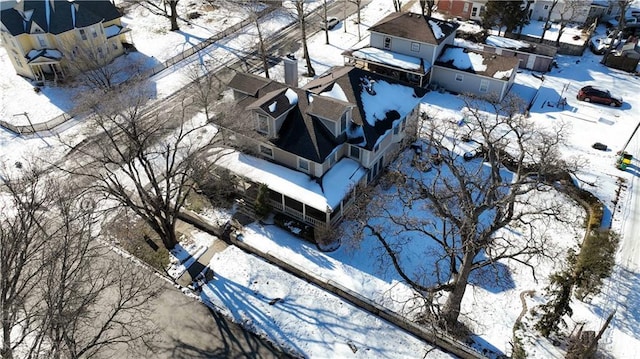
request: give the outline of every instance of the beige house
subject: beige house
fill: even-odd
[[[80,61],[91,62],[95,66],[108,63],[125,52],[126,34],[129,30],[121,25],[121,14],[109,0],[23,0],[15,2],[13,7],[0,11],[0,32],[2,41],[17,74],[38,81],[57,81],[74,70],[69,61]]]
[[[346,66],[334,68],[301,88],[280,83],[256,75],[237,73],[228,86],[233,90],[236,103],[243,111],[242,116],[252,119],[257,132],[263,135],[261,140],[253,140],[253,155],[237,152],[217,162],[238,177],[237,188],[250,205],[255,198],[257,186],[264,183],[269,189],[268,197],[271,208],[316,228],[334,226],[339,222],[357,194],[359,184],[365,185],[377,178],[413,136],[411,130],[419,115],[419,104],[427,91],[355,67]]]

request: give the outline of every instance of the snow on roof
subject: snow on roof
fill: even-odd
[[[398,84],[391,84],[382,80],[371,82],[373,93],[362,89],[361,100],[365,115],[365,119],[370,126],[375,126],[376,121],[387,118],[387,112],[394,110],[398,112],[402,119],[416,106],[420,99],[415,97],[415,90],[411,87]],[[396,101],[384,101],[381,99],[393,99]]]
[[[274,101],[271,105],[268,106],[268,108],[270,112],[274,112],[276,109],[277,102]]]
[[[285,93],[285,95],[289,101],[290,105],[294,105],[298,103],[298,96],[292,89],[288,88]]]
[[[493,78],[502,79],[506,78],[510,78],[513,70],[508,70],[504,71],[497,71],[493,76]]]
[[[436,39],[439,39],[445,36],[444,32],[442,30],[438,24],[434,21],[432,20],[430,20],[428,21],[431,28]]]
[[[109,26],[104,29],[105,35],[108,38],[112,37],[120,33],[122,29],[122,27],[117,25],[113,25]]]
[[[228,154],[223,155],[216,161],[216,165],[227,169],[256,183],[266,184],[272,190],[278,192],[323,212],[336,208],[344,197],[361,178],[366,174],[366,170],[357,162],[348,158],[344,158],[335,164],[324,176],[321,185],[307,174],[297,171],[254,157],[231,150],[227,150]]]
[[[446,48],[444,52],[438,60],[444,62],[453,61],[453,66],[461,70],[473,69],[476,72],[482,72],[487,69],[487,65],[484,64],[484,57],[480,54],[472,52],[466,52],[464,48],[450,47]]]
[[[522,41],[502,37],[493,35],[489,35],[486,40],[485,43],[492,46],[503,48],[510,48],[514,49],[527,48],[531,46],[527,43]]]
[[[35,50],[31,50],[27,53],[26,57],[28,61],[32,61],[40,57],[43,57],[51,59],[58,60],[62,58],[62,54],[60,51],[53,49],[39,49]]]
[[[382,63],[399,68],[408,70],[419,71],[421,63],[425,63],[424,64],[426,74],[430,68],[430,64],[420,58],[401,54],[371,47],[366,47],[352,52],[352,55],[357,58]]]
[[[338,83],[334,83],[330,91],[326,91],[321,93],[320,95],[323,96],[329,97],[334,99],[346,102],[349,102],[345,93]]]

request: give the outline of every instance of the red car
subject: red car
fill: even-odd
[[[586,86],[579,90],[577,95],[577,99],[582,101],[589,102],[599,103],[603,104],[617,107],[621,107],[623,102],[622,98],[617,98],[612,96],[608,90],[599,89],[591,86]]]

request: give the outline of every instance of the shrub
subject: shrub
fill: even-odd
[[[615,254],[619,240],[619,235],[614,232],[606,230],[604,231],[593,231],[587,236],[577,257],[575,263],[575,280],[576,288],[575,297],[583,301],[592,295],[597,295],[600,291],[603,279],[611,275],[615,262]]]
[[[254,204],[255,212],[258,219],[262,219],[266,217],[271,211],[271,207],[268,203],[268,196],[269,190],[267,184],[260,184],[258,188],[258,192]]]

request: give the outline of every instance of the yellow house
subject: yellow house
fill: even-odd
[[[126,44],[126,33],[130,31],[121,25],[121,14],[109,0],[18,0],[12,8],[5,9],[0,12],[1,25],[0,30],[2,41],[17,74],[38,81],[58,81],[67,74],[74,72],[83,67],[75,66],[81,61],[86,63],[91,62],[90,67],[98,67],[109,63],[116,57],[124,53]]]

